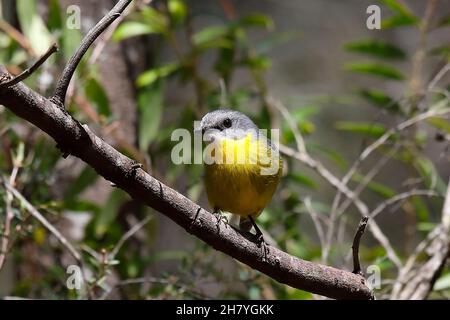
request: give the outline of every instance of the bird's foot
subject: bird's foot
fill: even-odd
[[[213,213],[216,219],[216,226],[219,231],[220,227],[220,222],[224,222],[227,227],[228,223],[228,219],[220,210],[216,209],[215,209]]]
[[[263,235],[262,234],[256,235],[257,237],[256,242],[259,248],[260,247],[262,250],[262,261],[265,262],[267,261],[267,257],[269,253],[269,246],[264,239]]]

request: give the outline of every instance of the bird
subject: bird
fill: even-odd
[[[208,113],[200,120],[200,127],[204,140],[207,145],[204,150],[204,164],[205,168],[204,181],[208,201],[219,222],[223,217],[222,212],[228,212],[240,218],[239,228],[244,231],[250,232],[252,225],[255,229],[258,244],[266,244],[262,233],[255,220],[271,200],[281,179],[283,162],[276,147],[266,136],[262,134],[257,126],[251,119],[241,112],[228,109],[220,109]]]

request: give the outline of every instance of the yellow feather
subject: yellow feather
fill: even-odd
[[[278,154],[272,155],[273,150],[267,145],[266,140],[255,139],[249,134],[245,138],[237,140],[233,139],[225,139],[221,140],[215,150],[219,154],[215,155],[215,159],[220,159],[222,163],[214,163],[206,166],[205,173],[205,184],[209,202],[212,208],[228,212],[244,217],[250,216],[257,217],[270,201],[276,189],[281,175],[282,167],[282,161]],[[261,173],[273,166],[273,169],[269,175]]]

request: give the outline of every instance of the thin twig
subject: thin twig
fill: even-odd
[[[148,223],[153,217],[152,215],[149,215],[141,221],[135,225],[123,235],[111,252],[110,255],[109,260],[113,260],[124,244],[124,243],[136,233]]]
[[[375,217],[389,206],[395,203],[406,199],[415,196],[426,196],[430,197],[439,196],[439,194],[434,191],[430,190],[412,190],[410,191],[398,194],[384,201],[377,206],[369,215],[371,219],[375,218]]]
[[[365,231],[369,217],[365,216],[363,217],[362,217],[359,223],[358,228],[354,237],[353,244],[352,243],[353,261],[353,270],[352,272],[356,274],[363,275],[360,264],[359,255],[360,240]]]
[[[29,77],[32,74],[54,53],[58,51],[58,48],[56,44],[52,44],[52,46],[48,49],[46,53],[39,58],[31,67],[25,70],[17,76],[5,82],[1,83],[0,84],[0,89],[2,89],[13,86]]]
[[[3,179],[1,179],[6,189],[14,195],[14,197],[18,199],[29,213],[35,218],[48,230],[54,235],[65,248],[67,248],[70,253],[75,259],[76,261],[81,263],[81,256],[78,252],[68,240],[49,222],[45,218],[17,189],[13,187],[10,183]]]
[[[92,44],[108,27],[112,22],[118,18],[125,9],[131,2],[133,0],[120,0],[111,10],[108,14],[101,19],[94,28],[91,29],[83,39],[80,45],[65,67],[56,87],[54,95],[52,99],[57,105],[62,106],[64,105],[68,87],[75,71],[79,63],[82,59],[84,55]]]

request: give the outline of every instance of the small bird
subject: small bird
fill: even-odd
[[[265,243],[262,233],[254,221],[269,203],[279,183],[282,171],[282,160],[277,149],[265,135],[261,134],[258,128],[250,118],[240,112],[227,109],[221,109],[208,113],[203,117],[200,123],[204,141],[209,142],[205,149],[205,187],[209,203],[220,223],[223,211],[228,212],[240,217],[240,230],[249,231],[254,227],[259,244]],[[208,159],[208,145],[210,154]]]

